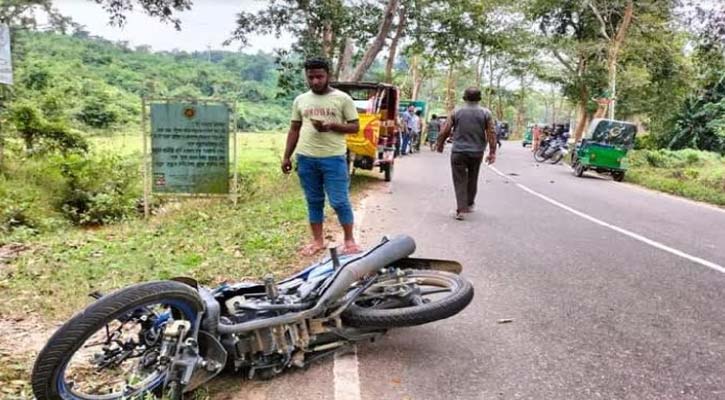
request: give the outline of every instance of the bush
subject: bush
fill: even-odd
[[[71,130],[65,121],[59,120],[48,121],[38,107],[30,101],[19,101],[10,110],[9,119],[24,142],[27,153],[44,153],[50,151],[57,151],[66,152],[77,151],[86,152],[88,149],[88,144],[84,138],[77,132]],[[35,147],[40,144],[39,148]]]
[[[64,215],[74,223],[80,225],[96,225],[124,219],[135,212],[135,206],[140,194],[140,182],[138,171],[138,165],[136,161],[115,156],[100,156],[86,158],[74,155],[56,160],[61,172],[68,182],[64,192],[59,206]]]
[[[93,98],[84,103],[80,111],[76,116],[80,121],[89,126],[97,128],[107,128],[111,125],[119,120],[118,112],[113,107],[109,107],[106,101],[98,98]]]
[[[24,238],[62,223],[62,216],[54,210],[52,204],[57,198],[58,189],[63,186],[63,178],[55,171],[48,168],[48,161],[40,159],[25,159],[21,161],[8,156],[5,161],[5,166],[8,174],[0,174],[0,229],[1,245],[13,240],[20,236]]]
[[[651,134],[643,134],[645,135],[640,135],[636,137],[635,144],[635,149],[640,150],[654,150],[658,149],[658,145],[656,137]]]

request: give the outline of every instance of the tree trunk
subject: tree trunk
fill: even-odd
[[[346,38],[342,52],[338,63],[337,74],[338,80],[344,81],[349,80],[350,72],[350,65],[352,58],[354,48],[353,40],[350,38]]]
[[[406,20],[406,9],[402,6],[399,11],[398,25],[396,29],[395,35],[392,40],[389,50],[385,73],[385,82],[392,83],[392,73],[397,53],[397,47],[400,40],[403,36],[405,32]]]
[[[527,84],[526,80],[522,76],[521,81],[521,85],[519,97],[517,106],[516,129],[515,133],[517,137],[523,138],[525,132],[526,116],[526,90]]]
[[[322,47],[324,58],[331,59],[333,43],[333,33],[331,23],[330,21],[326,21],[324,24],[322,36]]]
[[[418,73],[415,80],[414,81],[413,92],[411,98],[413,100],[417,100],[420,96],[421,90],[424,80],[421,74],[419,73]]]
[[[502,97],[501,82],[502,77],[500,74],[497,79],[496,88],[496,95],[497,99],[496,110],[496,116],[497,120],[502,121],[504,118],[504,114]]]
[[[616,76],[619,51],[626,37],[626,34],[633,18],[633,0],[629,0],[626,5],[624,15],[621,23],[613,40],[608,50],[608,62],[607,60],[610,95],[613,101],[610,105],[610,119],[614,119],[614,111],[616,99]]]
[[[418,55],[414,55],[412,59],[411,67],[412,71],[411,98],[410,96],[411,100],[417,100],[419,93],[422,81],[420,67],[420,61]]]
[[[587,115],[587,106],[589,99],[589,95],[587,87],[582,83],[580,89],[579,97],[577,107],[577,124],[575,134],[575,141],[578,142],[581,140],[584,131],[587,125],[588,116]]]
[[[494,91],[494,84],[493,86],[494,78],[494,60],[491,58],[489,61],[489,69],[490,67],[489,76],[489,83],[487,93],[487,107],[490,111],[492,108],[493,99]]]
[[[478,56],[475,64],[476,72],[475,86],[479,88],[480,88],[482,81],[482,79],[483,69],[485,65],[485,60],[482,64],[483,52],[481,51]]]
[[[371,45],[364,54],[360,62],[356,68],[352,76],[352,81],[360,81],[373,63],[376,57],[380,52],[391,29],[396,7],[398,4],[398,0],[388,0],[388,2],[384,12],[384,17],[381,23],[376,37]]]
[[[455,93],[454,64],[450,63],[447,75],[446,88],[446,109],[450,115],[455,107]]]

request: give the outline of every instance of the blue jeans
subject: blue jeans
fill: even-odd
[[[409,133],[403,133],[403,137],[402,141],[401,152],[402,155],[406,155],[408,152],[411,139],[411,134]]]
[[[298,174],[307,202],[309,223],[322,223],[324,219],[325,192],[330,204],[336,212],[341,225],[353,224],[354,217],[349,197],[349,180],[346,159],[345,155],[319,158],[297,154]]]

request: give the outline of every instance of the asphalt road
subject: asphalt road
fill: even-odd
[[[407,233],[417,239],[417,256],[456,259],[464,264],[464,275],[474,283],[476,294],[470,306],[454,318],[418,327],[392,331],[379,342],[358,346],[357,355],[360,399],[725,399],[725,274],[694,259],[725,266],[725,211],[591,175],[576,179],[565,165],[536,164],[519,142],[505,142],[495,166],[502,176],[487,168],[482,171],[476,212],[464,221],[453,220],[454,199],[448,155],[425,152],[399,159],[391,186],[376,182],[365,201],[363,240],[370,245],[384,234]],[[211,393],[214,398],[245,399],[335,399],[335,364],[331,359],[304,371],[293,372],[266,383],[246,383],[227,379]]]

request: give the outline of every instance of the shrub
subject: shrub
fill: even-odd
[[[138,166],[135,161],[114,156],[99,156],[84,158],[74,154],[56,161],[63,175],[68,181],[59,206],[64,215],[74,223],[80,225],[92,225],[103,224],[123,219],[134,213],[136,202],[140,194],[140,180],[138,174]]]

